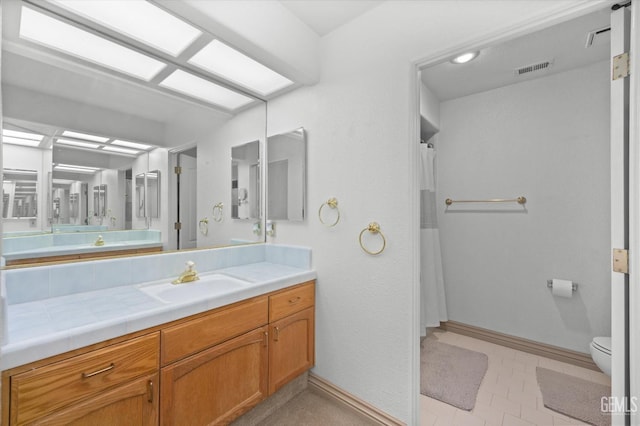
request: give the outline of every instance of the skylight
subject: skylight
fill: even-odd
[[[288,86],[294,83],[292,81],[236,50],[217,40],[213,40],[191,58],[188,62],[226,79],[234,82],[248,89],[263,95],[268,95]]]
[[[6,136],[2,138],[3,143],[7,143],[11,144],[18,145],[33,147],[38,147],[41,143],[38,141],[31,140],[12,137],[6,137]]]
[[[205,101],[217,105],[233,110],[249,103],[253,101],[253,99],[194,75],[180,70],[176,70],[161,82],[160,85],[167,88]]]
[[[58,50],[77,57],[121,72],[149,82],[166,64],[157,60],[73,26],[31,9],[22,6],[22,12],[20,30],[20,37],[45,46]]]
[[[116,139],[110,143],[114,145],[122,146],[135,149],[146,150],[148,150],[153,147],[150,145],[134,142]]]
[[[44,137],[45,136],[33,133],[12,130],[6,129],[2,129],[2,142],[17,145],[32,147],[39,147],[40,144]]]
[[[39,142],[43,140],[44,136],[39,134],[32,133],[7,129],[3,129],[2,131],[2,135],[5,136],[14,137],[22,139],[34,140]]]
[[[73,165],[61,164],[57,164],[54,166],[54,170],[63,171],[82,173],[92,174],[101,169],[98,168],[83,166]]]
[[[91,141],[103,143],[108,141],[109,139],[110,138],[99,136],[98,136],[66,130],[61,134],[64,136]]]
[[[164,52],[176,57],[195,40],[202,35],[201,31],[147,1],[139,0],[48,0],[53,3],[61,6],[68,10],[121,33]]]
[[[106,151],[118,153],[131,155],[135,155],[139,154],[139,151],[137,150],[112,146],[107,145],[102,148],[103,151]]]
[[[56,144],[60,144],[79,147],[86,148],[90,148],[95,149],[99,147],[100,145],[95,143],[78,141],[65,139],[60,139],[60,138],[56,140]]]

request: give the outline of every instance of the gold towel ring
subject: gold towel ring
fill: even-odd
[[[340,212],[337,206],[338,206],[338,202],[336,198],[332,197],[320,206],[318,213],[319,219],[322,224],[328,227],[332,227],[334,226],[339,222],[340,218]],[[327,206],[331,208],[331,209],[335,209],[337,213],[337,216],[334,222],[330,223],[326,223],[322,218],[322,211],[325,206]]]
[[[223,219],[223,204],[224,203],[220,202],[215,205],[214,206],[212,210],[212,219],[216,222],[221,222]]]
[[[380,230],[380,225],[376,222],[371,222],[367,227],[362,230],[359,236],[359,242],[362,249],[367,253],[371,255],[377,255],[383,252],[386,246],[386,239],[384,235]],[[373,252],[369,250],[363,245],[362,238],[363,234],[367,231],[373,234],[378,234],[381,236],[383,243],[379,251]]]

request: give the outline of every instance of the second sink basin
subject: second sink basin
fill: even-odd
[[[163,302],[168,303],[184,302],[219,295],[241,289],[246,287],[250,283],[221,274],[212,274],[214,275],[203,276],[199,280],[191,282],[179,284],[166,283],[158,284],[153,284],[139,287],[139,290]]]

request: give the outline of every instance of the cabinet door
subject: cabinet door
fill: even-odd
[[[35,420],[32,424],[41,425],[71,425],[76,426],[117,425],[122,426],[157,425],[158,419],[158,374],[141,378],[104,392],[98,396],[83,401]]]
[[[215,424],[226,424],[259,403],[267,396],[268,362],[268,348],[267,325],[163,368],[161,372],[162,387],[161,392],[161,410],[160,421],[162,425],[188,425],[193,426]]]
[[[314,365],[314,308],[311,307],[282,319],[270,325],[271,331],[271,337],[269,347],[269,394],[273,393],[290,381]]]

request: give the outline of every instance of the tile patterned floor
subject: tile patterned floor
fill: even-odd
[[[543,407],[542,398],[535,374],[536,365],[600,383],[610,385],[610,378],[602,373],[564,363],[544,357],[534,355],[458,334],[437,330],[428,338],[436,338],[442,342],[488,354],[488,368],[479,390],[475,407],[472,411],[468,412],[423,395],[420,396],[420,411],[421,426],[532,426],[584,425],[584,423]]]

